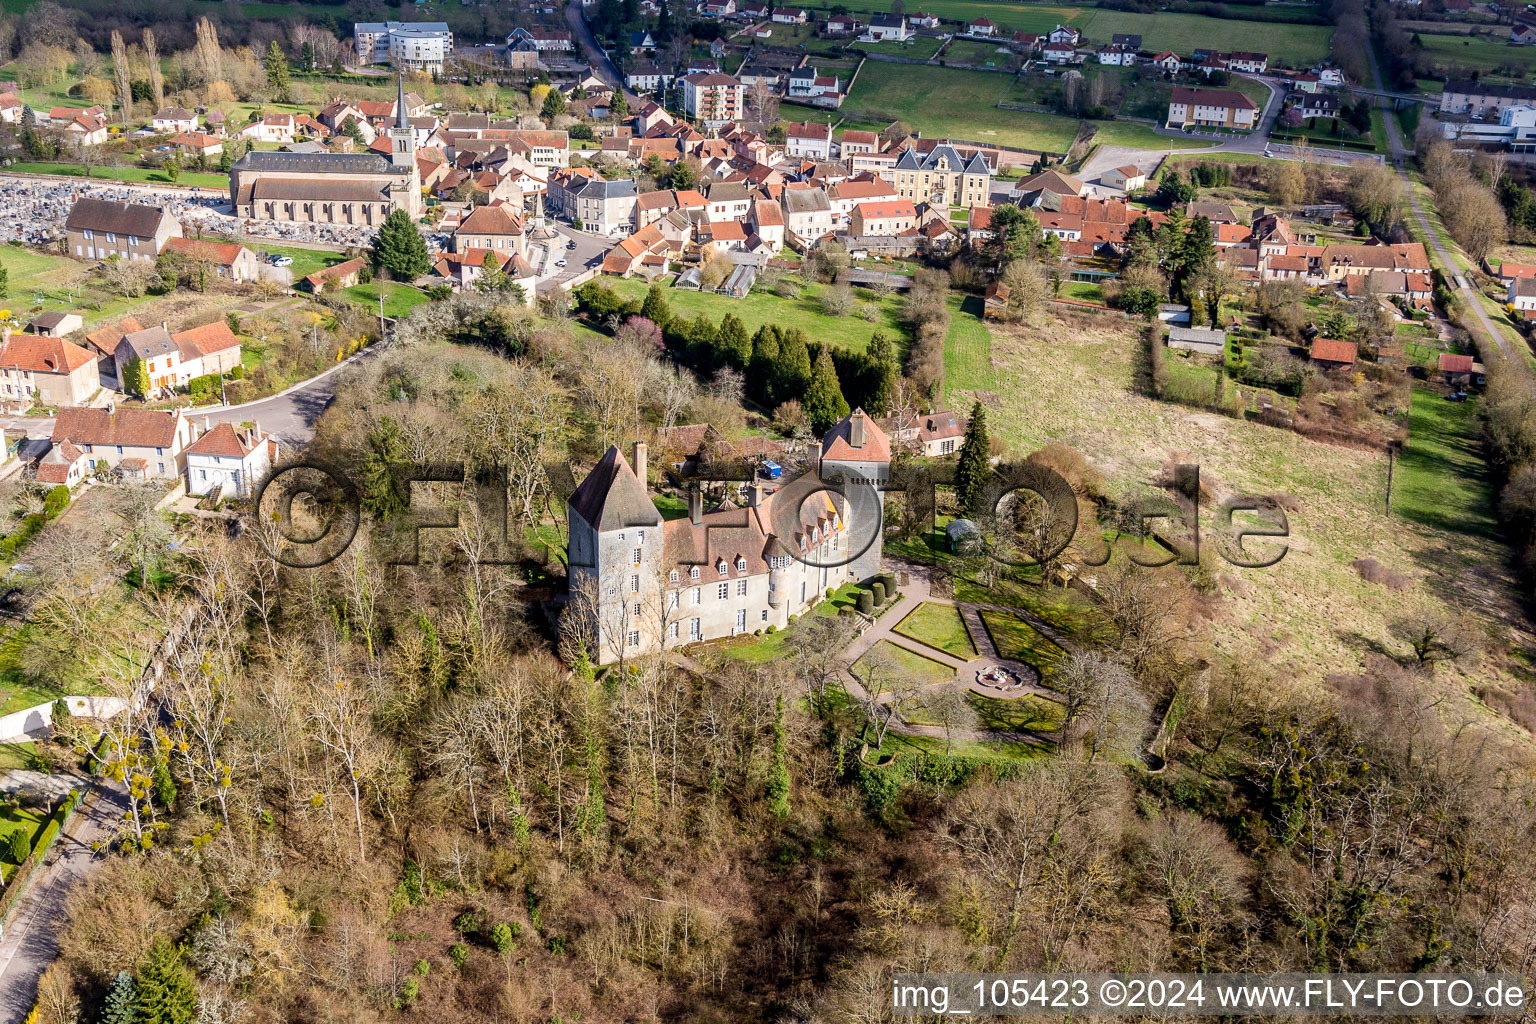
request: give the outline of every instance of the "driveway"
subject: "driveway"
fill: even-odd
[[[98,856],[91,845],[110,836],[113,825],[128,809],[126,794],[117,787],[98,782],[95,795],[73,814],[63,834],[56,840],[43,864],[35,871],[24,894],[10,912],[0,936],[0,1023],[20,1024],[30,1011],[35,1000],[38,979],[58,955],[58,932],[64,918],[68,895],[76,883],[92,868]]]
[[[603,235],[577,230],[566,224],[550,221],[558,237],[552,240],[548,250],[538,243],[530,245],[529,258],[538,276],[535,287],[538,294],[543,295],[566,283],[585,271],[594,261],[599,262],[618,240]],[[553,265],[556,260],[565,260],[566,266],[557,268]]]

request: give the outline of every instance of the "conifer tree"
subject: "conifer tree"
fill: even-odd
[[[750,394],[765,406],[771,408],[776,404],[772,381],[781,352],[778,330],[772,325],[765,324],[760,327],[752,337],[752,352],[747,375],[747,386]]]
[[[126,970],[122,970],[115,976],[104,1002],[99,1024],[134,1024],[137,1000],[137,986],[131,974]]]
[[[715,360],[718,365],[727,365],[740,370],[746,370],[753,354],[753,344],[742,321],[732,313],[727,313],[719,325]]]
[[[148,396],[151,384],[148,372],[144,361],[138,355],[132,355],[124,365],[123,378],[122,384],[129,392],[142,398]]]
[[[799,327],[780,332],[780,346],[779,357],[774,365],[772,377],[772,400],[775,405],[792,399],[803,400],[811,378],[812,368],[805,334]]]
[[[181,951],[162,935],[157,938],[141,962],[138,973],[135,1024],[192,1024],[196,1005],[196,988],[191,974],[183,964]]]
[[[373,266],[387,270],[396,280],[410,281],[426,273],[431,265],[425,241],[405,209],[396,209],[387,216],[374,240],[370,254]]]
[[[985,492],[990,473],[990,443],[985,420],[985,410],[977,401],[973,406],[956,468],[955,485],[959,503],[967,516],[977,518],[985,513]]]
[[[802,402],[805,411],[816,434],[823,434],[849,413],[849,407],[843,395],[828,346],[821,346]]]
[[[672,314],[661,286],[653,283],[648,289],[641,310],[641,315],[652,322],[665,333],[672,321]]]
[[[280,102],[287,102],[291,99],[289,70],[286,56],[277,40],[273,38],[263,63],[268,82]]]
[[[900,371],[900,367],[894,346],[882,332],[877,331],[872,337],[866,351],[872,370],[872,383],[864,408],[872,416],[883,416],[889,413]]]

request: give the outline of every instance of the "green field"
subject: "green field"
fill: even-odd
[[[952,605],[924,602],[914,609],[894,628],[894,632],[928,646],[967,660],[974,657],[977,653],[958,609]]]
[[[866,61],[843,108],[846,115],[880,123],[901,119],[927,137],[947,137],[983,143],[993,142],[1034,151],[1064,153],[1072,143],[1079,121],[1055,115],[997,109],[996,104],[1010,87],[1010,77],[992,72]]]
[[[1447,76],[1460,77],[1453,73],[1477,71],[1484,74],[1504,70],[1523,80],[1529,77],[1536,68],[1536,54],[1531,47],[1511,44],[1505,39],[1471,38],[1461,35],[1419,33],[1418,38],[1422,41],[1423,49]],[[1507,73],[1502,77],[1512,77]]]
[[[11,857],[9,846],[10,836],[13,832],[22,831],[27,837],[29,844],[33,844],[46,823],[47,815],[43,810],[18,806],[17,809],[0,814],[0,858],[5,864],[13,866],[20,862]]]
[[[1391,514],[1442,531],[1498,537],[1495,496],[1488,482],[1478,423],[1479,398],[1454,404],[1427,388],[1415,387],[1412,394],[1408,442],[1396,464]]]
[[[753,663],[763,663],[780,660],[789,656],[786,640],[797,625],[792,624],[785,629],[752,637],[745,642],[726,647],[724,653],[731,659]],[[811,614],[821,617],[837,616],[840,607],[856,605],[857,594],[863,589],[855,583],[847,583],[836,589],[831,597],[817,604]]]
[[[1212,18],[1200,15],[1173,13],[1140,14],[1099,9],[1075,25],[1097,41],[1108,41],[1115,33],[1133,33],[1142,35],[1143,48],[1155,51],[1165,49],[1187,54],[1195,45],[1225,51],[1257,51],[1269,54],[1271,65],[1305,66],[1327,57],[1332,26],[1275,23]]]
[[[988,730],[1005,731],[1024,731],[1047,733],[1059,730],[1065,717],[1065,708],[1055,701],[1031,695],[1019,698],[997,698],[969,692],[968,699],[977,713],[980,727]]]
[[[829,342],[841,348],[862,351],[876,330],[884,331],[901,350],[906,348],[908,332],[898,318],[900,300],[893,295],[882,300],[879,319],[872,323],[855,316],[831,317],[822,313],[816,297],[822,285],[805,285],[796,299],[786,299],[773,294],[755,292],[741,299],[710,293],[676,289],[663,285],[672,312],[693,317],[702,312],[717,323],[728,313],[733,313],[744,322],[749,333],[766,324],[802,328],[813,343]],[[633,278],[607,281],[620,296],[636,302],[643,300],[648,287],[647,281]]]
[[[889,659],[901,677],[926,685],[935,685],[951,681],[955,676],[954,670],[937,661],[896,645],[886,640],[881,640],[852,667],[855,677],[862,680],[870,657],[877,651]]]
[[[988,64],[1000,67],[1008,66],[1011,60],[1016,60],[1017,56],[1003,46],[1001,40],[993,42],[974,40],[956,39],[943,53],[940,59],[945,62],[984,65]]]
[[[1096,15],[1094,10],[1079,7],[1063,6],[1041,6],[991,2],[984,0],[933,0],[918,7],[907,5],[909,11],[923,10],[948,21],[970,21],[985,15],[1006,30],[1005,35],[1015,31],[1047,33],[1058,24],[1070,24],[1081,28]],[[894,0],[856,0],[850,5],[842,5],[838,9],[858,14],[890,11]],[[824,17],[832,8],[830,1],[813,5],[802,5]]]
[[[415,308],[430,301],[423,291],[402,282],[387,281],[356,285],[337,293],[343,297],[361,304],[371,312],[378,313],[380,290],[384,291],[383,315],[392,318],[405,316]]]
[[[980,614],[997,649],[1003,657],[1031,665],[1040,671],[1043,681],[1048,681],[1066,657],[1065,652],[1028,622],[1013,614],[984,610]]]
[[[991,390],[995,383],[991,359],[991,336],[981,319],[982,301],[980,297],[951,295],[948,301],[951,314],[951,323],[945,346],[945,374],[946,396],[952,407],[968,404],[968,399],[962,401],[961,391]]]
[[[295,282],[299,281],[311,274],[328,267],[344,261],[348,258],[345,254],[326,250],[315,250],[303,248],[252,243],[251,248],[259,253],[268,253],[287,256],[294,261],[287,269],[291,271]]]
[[[101,165],[91,167],[91,178],[105,180],[206,187],[228,190],[228,176],[220,174],[184,171],[173,184],[163,170],[126,166],[114,168]],[[10,171],[18,173],[46,174],[85,178],[85,168],[78,164],[27,162],[18,162],[9,167]]]

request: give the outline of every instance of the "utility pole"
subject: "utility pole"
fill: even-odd
[[[1389,518],[1391,514],[1392,491],[1393,487],[1394,468],[1395,444],[1389,444],[1388,451],[1388,476],[1386,490],[1386,513]]]
[[[382,283],[380,283],[378,295],[379,307],[379,314],[380,340],[384,341],[385,326],[383,308],[383,292]]]

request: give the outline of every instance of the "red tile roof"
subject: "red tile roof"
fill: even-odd
[[[1444,373],[1460,374],[1473,372],[1473,356],[1444,353],[1440,353],[1438,360],[1439,370]]]
[[[1357,353],[1357,347],[1356,343],[1320,337],[1312,342],[1310,354],[1311,358],[1316,360],[1348,364],[1352,364],[1356,361]]]
[[[215,425],[185,448],[186,453],[243,458],[248,455],[265,440],[265,436],[252,429],[238,428],[227,422]]]
[[[94,361],[94,357],[85,349],[57,337],[13,334],[0,349],[0,367],[22,369],[37,373],[60,373],[67,374]]]

